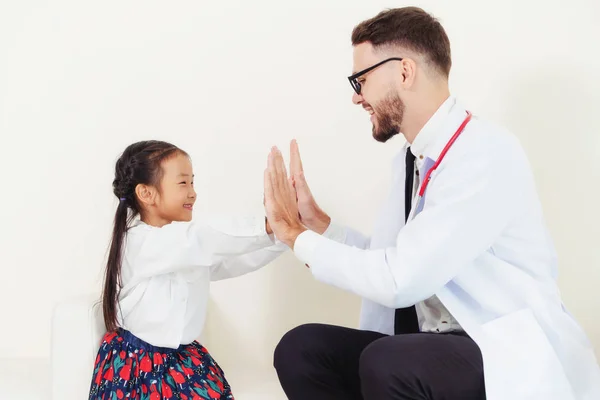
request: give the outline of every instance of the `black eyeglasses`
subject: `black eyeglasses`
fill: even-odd
[[[369,72],[383,64],[389,61],[395,60],[400,61],[404,60],[401,58],[393,57],[384,60],[374,65],[356,73],[348,77],[348,79],[355,92],[360,95],[361,93],[361,83],[356,79]]]

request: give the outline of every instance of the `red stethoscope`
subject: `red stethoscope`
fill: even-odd
[[[419,191],[419,201],[423,196],[431,178],[431,175],[437,168],[442,161],[445,155],[455,142],[471,119],[472,115],[468,110],[467,115],[465,119],[451,138],[446,144],[437,160],[431,168],[429,169],[424,178],[424,180]]]

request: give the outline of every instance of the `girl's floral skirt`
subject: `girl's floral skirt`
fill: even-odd
[[[120,329],[116,332],[109,332],[105,334],[96,358],[90,391],[89,400],[164,400],[168,399],[197,400],[213,399],[234,400],[230,388],[221,369],[205,348],[196,342],[174,349],[155,347],[141,340],[126,330]]]

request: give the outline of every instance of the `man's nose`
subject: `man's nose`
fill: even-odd
[[[356,105],[357,105],[361,104],[364,100],[362,96],[363,95],[357,94],[355,91],[352,97],[352,102]]]

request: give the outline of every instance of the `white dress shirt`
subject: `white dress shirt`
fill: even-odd
[[[505,129],[474,116],[431,177],[423,198],[413,208],[405,226],[404,219],[405,148],[393,161],[392,185],[388,199],[382,206],[371,238],[333,222],[323,236],[308,230],[299,235],[294,244],[294,252],[299,259],[309,265],[316,279],[352,292],[364,298],[359,328],[393,334],[394,309],[411,306],[435,297],[475,341],[482,352],[487,400],[600,400],[600,370],[592,346],[581,327],[564,306],[556,283],[557,260],[553,244],[547,230],[533,175],[526,155],[517,139]],[[466,109],[450,97],[430,120],[422,132],[423,146],[416,140],[414,151],[424,168],[433,164],[466,116]]]
[[[289,248],[273,239],[273,235],[268,235],[265,230],[265,217],[235,218],[205,216],[190,222],[174,222],[159,228],[151,226],[139,221],[130,228],[126,236],[122,268],[122,288],[119,299],[120,326],[141,339],[155,346],[176,348],[181,344],[188,344],[199,337],[204,326],[209,296],[209,281],[235,277],[258,269],[268,264]]]

